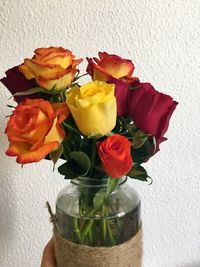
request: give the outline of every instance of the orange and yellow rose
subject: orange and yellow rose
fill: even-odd
[[[65,136],[64,130],[62,126],[62,122],[68,117],[70,112],[66,103],[54,103],[52,104],[48,101],[41,99],[29,99],[27,98],[21,102],[14,111],[9,120],[5,132],[9,138],[10,144],[6,154],[10,156],[17,156],[17,162],[22,164],[40,161],[42,159],[52,151],[57,149],[63,140]]]
[[[95,58],[87,58],[88,62],[87,71],[91,76],[93,80],[98,80],[106,82],[115,84],[115,95],[117,102],[117,114],[120,118],[121,116],[125,117],[130,115],[127,113],[128,97],[128,90],[130,86],[132,86],[140,80],[136,77],[133,77],[134,65],[131,60],[124,59],[116,55],[105,53],[107,52],[99,52],[99,59]]]
[[[113,54],[109,54],[105,52],[99,52],[99,59],[95,58],[87,58],[88,62],[87,71],[92,77],[93,80],[99,80],[107,82],[114,78],[117,79],[121,79],[123,78],[124,80],[129,79],[127,80],[132,79],[132,75],[134,70],[134,65],[131,60],[125,59]]]
[[[66,88],[70,86],[74,79],[75,75],[78,71],[76,67],[83,59],[76,59],[72,52],[68,50],[61,47],[50,47],[48,48],[39,48],[34,51],[35,55],[30,59],[25,59],[23,64],[19,66],[19,69],[24,75],[28,80],[35,79],[38,85],[50,91],[54,86],[58,91]]]

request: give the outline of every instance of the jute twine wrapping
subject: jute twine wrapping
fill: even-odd
[[[111,247],[92,247],[83,245],[79,245],[66,240],[62,238],[58,232],[54,228],[54,240],[56,259],[57,263],[57,267],[141,267],[142,253],[142,227],[135,236],[130,240],[122,244]]]
[[[114,246],[110,247],[92,247],[84,245],[79,245],[67,240],[63,239],[56,229],[55,222],[55,216],[50,212],[52,221],[54,225],[54,240],[55,252],[57,267],[141,267],[142,263],[142,226],[133,238],[119,245]]]

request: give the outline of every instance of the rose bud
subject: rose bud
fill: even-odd
[[[119,178],[125,175],[129,172],[132,167],[133,161],[132,162],[131,151],[131,147],[132,145],[130,141],[125,137],[118,134],[115,134],[98,143],[98,153],[101,160],[102,166],[102,167],[109,176],[113,178]]]
[[[116,108],[116,99],[114,95],[114,85],[99,81],[93,81],[95,82],[90,82],[80,87],[75,87],[71,88],[67,95],[67,103],[73,117],[80,131],[85,135],[97,134],[104,135],[108,133],[115,127],[116,123],[116,117],[117,113]]]

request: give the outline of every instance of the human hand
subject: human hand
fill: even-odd
[[[55,255],[54,248],[53,239],[51,239],[47,244],[44,249],[43,254],[41,265],[41,267],[56,267]]]

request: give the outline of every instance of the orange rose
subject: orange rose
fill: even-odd
[[[75,57],[72,52],[61,47],[51,47],[47,48],[39,48],[35,50],[35,54],[32,59],[25,59],[23,64],[18,68],[24,75],[28,80],[35,78],[37,83],[42,87],[50,91],[54,86],[58,91],[66,88],[70,86],[70,85],[74,79],[76,72],[78,71],[76,67],[82,60],[82,59],[75,60]]]
[[[133,73],[134,69],[134,65],[131,60],[125,59],[122,58],[116,55],[111,55],[105,52],[99,52],[99,58],[101,59],[93,58],[87,58],[88,62],[87,72],[91,75],[93,80],[98,80],[106,82],[109,82],[112,78],[119,79],[123,78],[125,79],[132,80],[133,78],[131,77]]]
[[[65,136],[64,130],[62,126],[62,122],[68,117],[69,113],[68,107],[66,103],[51,103],[42,99],[29,99],[27,98],[21,102],[14,111],[9,120],[5,132],[9,138],[10,144],[6,154],[10,156],[17,156],[17,162],[22,164],[40,161],[42,159],[52,151],[57,149],[59,145],[63,140]]]

